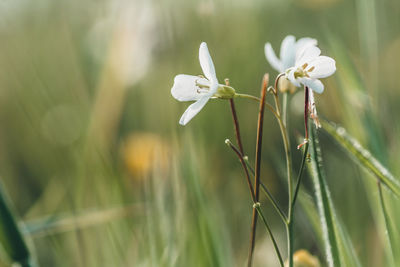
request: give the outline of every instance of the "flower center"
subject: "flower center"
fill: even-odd
[[[297,68],[294,74],[295,79],[299,78],[308,77],[308,78],[310,77],[308,73],[313,71],[315,68],[315,66],[313,66],[307,70],[306,68],[308,67],[308,63],[306,63],[301,66],[302,67]]]
[[[197,89],[197,93],[201,94],[208,93],[210,88],[209,81],[204,78],[201,77],[195,81],[196,86],[198,87]]]

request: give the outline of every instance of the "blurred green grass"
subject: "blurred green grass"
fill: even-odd
[[[179,73],[199,74],[198,47],[202,40],[208,43],[220,82],[228,76],[233,87],[240,92],[258,95],[262,77],[265,72],[275,73],[266,62],[263,50],[265,42],[270,41],[276,50],[286,34],[318,38],[323,53],[336,59],[338,72],[326,81],[326,92],[317,98],[320,116],[342,124],[396,174],[400,172],[398,163],[400,126],[396,117],[400,112],[397,103],[400,97],[397,75],[400,58],[399,30],[400,2],[392,0],[364,0],[241,1],[237,0],[203,1],[168,0],[136,1],[60,1],[40,0],[35,2],[5,0],[0,5],[0,122],[0,175],[20,217],[27,222],[49,216],[69,215],[78,218],[82,213],[135,205],[142,207],[121,218],[83,227],[74,221],[70,230],[31,237],[40,266],[243,266],[247,253],[251,203],[239,163],[222,142],[233,135],[228,103],[224,101],[213,101],[185,127],[178,125],[179,117],[187,105],[174,100],[169,94],[174,76]],[[343,152],[322,133],[321,141],[328,182],[337,211],[346,226],[364,266],[380,266],[386,259],[382,247],[385,241],[381,230],[382,220],[373,205],[378,193],[360,177],[366,175],[348,161]],[[279,178],[284,172],[283,150],[277,125],[271,116],[266,117],[264,138],[262,176],[280,202],[286,204],[286,188]],[[245,149],[251,158],[254,153],[257,106],[244,100],[237,103]],[[303,212],[299,211],[295,247],[307,249],[323,259],[323,250]],[[290,121],[291,143],[296,145],[296,137],[303,132],[301,90],[290,98]],[[276,266],[271,244],[260,229],[256,257],[256,266]],[[280,244],[285,247],[284,229],[269,205],[265,205]],[[154,136],[141,150],[134,146],[126,151],[129,137]],[[299,165],[301,154],[295,154],[295,166]],[[306,189],[313,191],[309,180],[305,179]],[[126,162],[139,161],[135,169]],[[5,255],[0,265],[8,266]]]

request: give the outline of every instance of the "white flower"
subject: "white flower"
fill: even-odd
[[[172,96],[179,101],[197,101],[188,107],[182,116],[179,122],[181,125],[185,125],[202,109],[212,96],[216,93],[219,86],[213,62],[206,43],[202,42],[199,49],[199,59],[201,67],[206,78],[196,76],[181,74],[177,75],[174,80],[174,84],[171,91]]]
[[[336,71],[335,60],[326,56],[320,56],[321,52],[319,48],[315,46],[308,46],[296,55],[295,66],[286,70],[285,75],[295,86],[299,86],[302,84],[310,89],[309,91],[308,108],[310,113],[310,117],[313,119],[314,123],[317,128],[321,127],[317,114],[313,91],[317,93],[322,93],[324,90],[324,85],[318,78],[325,78],[331,75]]]
[[[295,65],[285,71],[287,77],[295,86],[299,86],[302,84],[308,87],[317,93],[322,93],[324,90],[324,86],[320,80],[317,79],[329,77],[328,76],[332,75],[336,71],[335,60],[329,57],[325,56],[320,56],[321,51],[318,47],[314,46],[309,46],[296,55]]]
[[[291,35],[287,35],[282,42],[280,50],[280,59],[278,59],[270,43],[265,43],[265,54],[268,61],[272,67],[276,70],[281,73],[285,72],[287,69],[295,66],[296,55],[302,52],[306,48],[310,46],[317,46],[317,40],[310,38],[300,38],[296,43],[295,37]]]

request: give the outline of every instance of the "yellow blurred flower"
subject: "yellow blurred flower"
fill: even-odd
[[[293,254],[294,267],[319,267],[321,266],[319,261],[317,257],[310,254],[307,250],[302,249],[297,251]],[[289,266],[288,262],[286,260],[285,265],[285,266]]]
[[[169,147],[160,136],[152,133],[133,133],[124,141],[122,149],[122,154],[125,165],[129,173],[135,177],[144,177],[149,174],[154,170],[165,172],[169,165]]]

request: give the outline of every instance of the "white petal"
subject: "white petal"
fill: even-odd
[[[210,84],[209,94],[211,95],[211,96],[215,94],[217,92],[219,85],[218,81],[216,80],[214,81]]]
[[[318,47],[314,46],[307,46],[303,51],[298,54],[296,60],[296,66],[299,67],[306,63],[307,63],[313,60],[319,56],[321,52],[321,51]]]
[[[304,52],[304,50],[310,46],[316,46],[317,44],[317,40],[312,38],[304,37],[306,38],[302,38],[297,41],[295,46],[296,52],[296,61],[300,55]]]
[[[215,80],[217,80],[216,75],[215,68],[211,57],[206,43],[204,42],[202,42],[199,49],[199,58],[200,64],[204,74],[210,81]]]
[[[282,62],[284,70],[294,66],[295,62],[295,54],[296,56],[295,46],[296,40],[295,42],[295,37],[291,35],[287,35],[282,42],[280,50],[280,58]]]
[[[314,91],[315,92],[320,94],[324,91],[324,87],[323,83],[319,80],[318,79],[302,78],[300,82],[304,85],[308,87]]]
[[[317,40],[312,38],[304,37],[306,38],[300,38],[296,43],[296,50],[298,51],[305,48],[305,47],[312,46],[316,46],[317,44]]]
[[[310,65],[306,68],[308,69],[314,67],[313,71],[308,72],[310,78],[316,79],[321,78],[325,78],[331,75],[336,71],[335,60],[329,57],[324,56],[320,56],[315,59],[308,64]]]
[[[180,119],[179,123],[182,125],[186,125],[194,116],[198,114],[208,101],[211,97],[210,93],[209,95],[208,93],[207,95],[205,95],[200,99],[194,103],[189,106],[184,113]]]
[[[285,70],[283,67],[282,63],[277,57],[270,43],[266,43],[264,48],[265,52],[265,55],[267,60],[273,68],[279,72],[284,72]]]
[[[197,92],[199,88],[200,87],[196,86],[196,81],[200,83],[206,85],[211,83],[206,79],[196,76],[181,74],[175,77],[173,86],[171,89],[171,93],[173,97],[179,101],[194,101],[199,99],[203,96]]]

